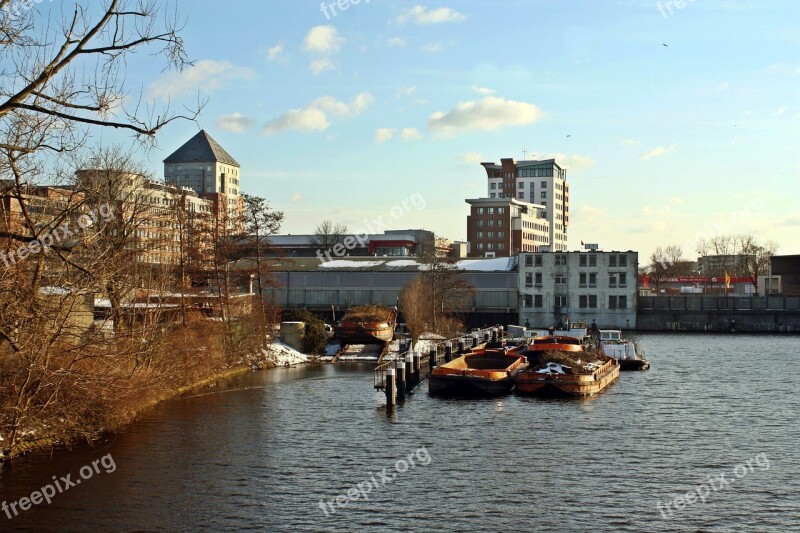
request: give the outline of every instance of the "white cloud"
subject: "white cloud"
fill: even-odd
[[[406,45],[406,41],[404,38],[400,37],[390,37],[392,38],[388,38],[386,42],[387,46],[392,47],[402,47]]]
[[[726,81],[717,86],[716,90],[720,93],[725,91],[730,88],[730,83]]]
[[[668,147],[657,147],[642,154],[641,159],[645,161],[658,157],[673,154],[677,150],[677,146],[678,145],[674,144]]]
[[[436,112],[429,117],[428,125],[431,130],[449,135],[457,130],[478,130],[491,131],[506,126],[510,126],[530,124],[539,120],[542,115],[540,108],[533,104],[490,96],[477,101],[460,102],[453,110],[446,113],[442,112]]]
[[[250,129],[254,125],[254,121],[251,118],[247,117],[240,113],[237,112],[232,114],[222,115],[217,119],[215,124],[217,128],[237,133],[243,133]]]
[[[459,157],[459,162],[470,165],[476,165],[481,163],[485,161],[484,157],[481,153],[475,152],[468,152]]]
[[[371,105],[374,99],[370,93],[362,92],[356,96],[350,104],[338,100],[330,96],[319,97],[302,109],[293,109],[270,121],[262,129],[262,135],[273,135],[292,130],[308,132],[320,132],[326,130],[330,125],[328,114],[339,116],[352,116],[359,115]]]
[[[304,199],[303,198],[302,194],[298,193],[294,193],[296,194],[293,194],[290,200],[293,203],[297,203],[302,201]]]
[[[445,46],[442,42],[435,42],[437,43],[432,43],[421,47],[420,50],[427,53],[438,53],[444,50]]]
[[[607,209],[593,207],[591,206],[583,205],[580,209],[580,214],[583,222],[589,224],[595,223],[596,222],[607,214]]]
[[[482,95],[490,95],[495,93],[496,91],[493,89],[474,85],[470,88],[475,92]]]
[[[641,143],[640,141],[632,139],[621,140],[621,145],[626,146],[631,146],[640,145]]]
[[[285,52],[285,48],[282,42],[272,47],[267,50],[267,59],[269,63],[286,63],[288,59],[288,56]]]
[[[397,24],[403,24],[410,22],[422,25],[460,22],[466,19],[464,15],[453,9],[448,7],[442,7],[433,9],[429,9],[424,6],[417,5],[396,18]]]
[[[417,141],[422,139],[422,135],[417,128],[409,127],[410,128],[405,128],[401,130],[400,136],[403,141]]]
[[[397,90],[396,97],[399,98],[406,96],[411,96],[417,92],[417,87],[415,86],[411,86],[407,87],[403,87]]]
[[[541,156],[540,159],[555,159],[558,164],[564,168],[576,171],[584,170],[590,168],[596,164],[595,160],[589,157],[576,154],[571,154],[555,153]]]
[[[325,112],[318,109],[308,108],[303,109],[293,109],[288,111],[279,117],[268,122],[262,130],[262,135],[275,135],[286,131],[293,130],[308,132],[316,132],[323,131],[330,126]]]
[[[393,139],[396,130],[389,128],[380,128],[375,131],[375,143],[382,143],[387,142]]]
[[[244,79],[251,79],[255,76],[253,69],[245,67],[238,67],[225,60],[220,61],[210,60],[199,60],[193,65],[180,72],[170,72],[153,82],[148,89],[149,98],[162,99],[168,99],[196,92],[201,86],[204,92],[212,92],[220,88],[227,82]]]
[[[325,71],[337,68],[334,62],[328,58],[320,58],[312,61],[309,66],[309,70],[315,75],[318,75]]]
[[[363,92],[357,95],[350,104],[342,102],[331,96],[324,96],[316,99],[307,107],[314,108],[339,116],[358,115],[365,110],[375,101],[371,93]]]
[[[321,25],[312,28],[305,37],[304,42],[304,49],[310,52],[320,54],[330,54],[337,53],[340,49],[344,39],[338,35],[338,31],[333,25]]]

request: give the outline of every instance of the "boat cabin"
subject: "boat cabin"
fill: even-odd
[[[600,330],[600,341],[621,341],[621,330]]]

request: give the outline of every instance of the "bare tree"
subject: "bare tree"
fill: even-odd
[[[344,239],[348,233],[348,227],[340,223],[334,223],[329,220],[324,220],[315,227],[313,236],[309,239],[311,244],[319,247],[323,252],[330,249],[336,245],[343,243]]]
[[[772,241],[767,241],[763,245],[759,243],[755,237],[751,235],[739,235],[739,244],[740,252],[743,256],[743,260],[745,273],[754,287],[756,293],[758,292],[759,282],[759,277],[768,271],[771,258],[778,251],[778,244]]]
[[[682,248],[677,245],[671,245],[664,247],[659,247],[650,255],[650,263],[647,274],[656,286],[656,291],[660,290],[662,284],[669,279],[691,274],[691,262],[686,260],[684,257]]]
[[[269,236],[278,233],[284,218],[284,212],[272,210],[265,199],[249,195],[244,195],[243,225],[246,234],[239,240],[239,244],[252,254],[250,258],[255,267],[246,271],[256,276],[257,293],[256,301],[258,305],[264,344],[266,346],[268,342],[266,329],[270,324],[269,317],[275,315],[269,309],[264,290],[266,285],[275,287],[275,282],[266,257],[269,244]]]

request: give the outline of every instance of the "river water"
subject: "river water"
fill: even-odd
[[[428,397],[425,388],[387,415],[383,394],[373,390],[370,366],[328,366],[256,372],[195,395],[161,404],[100,447],[34,454],[0,468],[0,500],[11,503],[68,474],[82,482],[51,498],[11,518],[0,511],[0,530],[44,531],[399,531],[800,531],[800,427],[797,416],[798,349],[800,337],[717,335],[650,334],[639,337],[653,365],[650,371],[628,373],[598,397],[585,400],[548,400],[514,397],[468,401]]]

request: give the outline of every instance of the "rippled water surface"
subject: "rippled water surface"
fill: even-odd
[[[800,424],[797,417],[800,337],[693,335],[644,335],[640,339],[653,365],[649,372],[627,373],[600,396],[586,400],[545,400],[514,397],[471,401],[430,398],[424,389],[387,416],[383,394],[372,389],[371,367],[327,366],[253,373],[197,395],[161,404],[103,447],[33,455],[0,468],[0,500],[13,502],[51,481],[53,475],[78,477],[79,469],[110,452],[117,470],[99,474],[10,520],[0,511],[0,529],[115,531],[621,531],[800,531]],[[708,475],[717,480],[706,499],[675,508],[675,498],[708,482]],[[346,491],[360,482],[369,499],[348,497]],[[672,504],[663,517],[656,504]],[[720,474],[731,484],[722,488]]]

